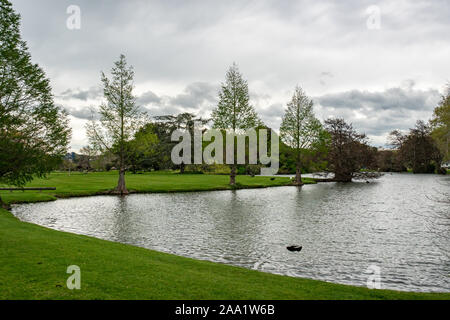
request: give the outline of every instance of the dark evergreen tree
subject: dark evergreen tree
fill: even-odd
[[[67,151],[67,147],[71,132],[65,112],[54,103],[49,80],[42,69],[38,65],[33,63],[25,41],[21,40],[20,29],[20,16],[15,13],[10,2],[5,0],[0,0],[0,183],[22,186],[35,176],[42,177],[60,164]]]

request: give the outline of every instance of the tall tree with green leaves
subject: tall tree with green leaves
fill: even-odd
[[[92,119],[86,126],[88,136],[92,146],[101,152],[110,152],[118,158],[119,174],[118,184],[112,193],[123,195],[129,193],[126,187],[125,176],[129,153],[128,143],[134,136],[138,129],[142,126],[145,115],[136,104],[136,99],[132,92],[134,87],[133,81],[134,75],[133,67],[128,66],[124,55],[120,55],[119,60],[115,62],[111,72],[111,78],[109,78],[102,72],[101,79],[103,87],[105,102],[100,105],[99,109],[100,121]]]
[[[219,93],[219,101],[217,106],[212,113],[213,128],[231,131],[235,135],[237,131],[240,131],[252,128],[256,128],[261,122],[254,108],[249,101],[250,100],[247,81],[243,79],[242,75],[239,71],[237,64],[233,62],[233,65],[227,70],[225,82],[221,84],[221,89]],[[231,166],[230,181],[230,185],[235,185],[236,169],[236,157],[233,157],[234,162]],[[234,152],[236,152],[236,143],[234,143]]]
[[[54,104],[50,83],[44,72],[37,64],[33,64],[25,41],[21,40],[20,29],[20,16],[15,13],[10,2],[5,0],[0,0],[0,183],[21,186],[32,180],[34,176],[41,177],[55,168],[62,160],[67,151],[67,147],[71,132],[65,112],[59,107]]]
[[[205,125],[211,120],[205,119],[196,115],[192,113],[185,112],[175,115],[170,115],[156,116],[155,119],[160,122],[163,122],[174,130],[184,130],[189,132],[192,138],[191,141],[191,158],[190,164],[194,164],[194,139],[193,141],[195,125],[197,123],[201,125]],[[183,174],[185,170],[186,163],[182,162],[180,165],[180,173]]]
[[[315,117],[313,109],[313,102],[298,85],[297,85],[291,100],[287,105],[280,129],[280,136],[283,142],[294,150],[296,168],[295,185],[302,185],[301,174],[303,153],[310,151],[320,143],[324,138],[325,133],[319,120]]]
[[[446,92],[443,96],[438,106],[434,109],[433,117],[430,122],[432,130],[431,134],[441,152],[443,157],[443,161],[450,161],[450,151],[449,147],[450,143],[450,84],[447,84]]]

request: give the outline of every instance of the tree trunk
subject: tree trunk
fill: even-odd
[[[234,163],[231,167],[230,178],[230,185],[234,186],[236,184],[235,180],[236,176],[236,166]]]
[[[339,172],[335,172],[335,176],[333,180],[337,182],[351,182],[352,180],[352,175],[350,174]]]
[[[5,210],[10,210],[10,206],[9,206],[2,201],[1,196],[0,199],[0,208],[7,209]]]
[[[114,193],[122,195],[126,195],[129,194],[129,193],[126,187],[125,180],[125,170],[124,168],[120,168],[119,175],[118,184],[115,190],[114,189]]]
[[[296,165],[296,173],[295,180],[294,184],[298,186],[302,186],[303,184],[301,178],[301,166],[299,162],[297,162]]]
[[[231,165],[230,180],[230,184],[231,186],[235,186],[236,182],[236,166],[237,148],[237,140],[235,136],[235,119],[233,122],[233,140],[234,138],[233,145],[233,164]],[[233,113],[234,115],[236,114],[234,113]]]
[[[294,184],[298,186],[302,186],[303,184],[301,178],[301,153],[300,149],[299,142],[297,142],[296,155],[296,174]]]

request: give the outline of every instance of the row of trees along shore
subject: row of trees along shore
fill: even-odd
[[[138,110],[132,92],[132,68],[127,66],[123,54],[113,67],[111,80],[102,74],[106,102],[100,106],[100,121],[92,120],[86,129],[93,149],[99,152],[98,158],[108,158],[111,166],[119,169],[119,181],[115,193],[126,194],[127,190],[124,181],[125,170],[130,169],[134,172],[144,170],[179,169],[181,173],[223,172],[230,175],[230,185],[236,185],[236,174],[255,174],[261,166],[255,165],[238,165],[234,156],[234,163],[227,165],[194,165],[183,163],[177,167],[170,160],[171,149],[177,142],[173,142],[170,137],[173,130],[177,129],[186,130],[193,133],[195,120],[206,126],[210,121],[212,127],[238,135],[248,129],[253,128],[258,130],[266,127],[251,104],[247,81],[243,77],[235,63],[229,69],[218,93],[218,103],[212,112],[211,119],[204,119],[191,113],[183,113],[156,117],[152,120]],[[378,178],[376,171],[406,171],[409,167],[416,173],[441,171],[441,165],[444,160],[448,160],[448,145],[441,141],[445,135],[441,132],[448,132],[448,112],[448,90],[437,108],[429,125],[420,120],[415,127],[405,134],[395,129],[390,136],[391,150],[380,151],[374,147],[370,146],[366,135],[358,132],[342,118],[330,118],[321,123],[314,114],[314,101],[297,85],[291,99],[287,104],[279,132],[281,141],[280,154],[281,173],[295,173],[294,184],[302,185],[301,172],[322,171],[329,171],[334,173],[333,181],[348,182],[360,178]],[[192,141],[191,163],[194,154]],[[234,154],[237,146],[234,142]]]
[[[137,172],[144,170],[178,169],[182,172],[222,172],[230,175],[230,185],[236,185],[236,174],[255,174],[260,170],[258,165],[189,165],[182,163],[179,167],[172,164],[170,154],[175,143],[171,139],[171,133],[175,129],[192,131],[194,122],[199,121],[204,125],[210,122],[214,128],[231,131],[237,134],[249,128],[261,129],[266,127],[251,104],[247,82],[234,63],[227,72],[225,81],[220,88],[218,103],[210,119],[202,119],[191,113],[186,113],[149,118],[139,107],[133,94],[133,68],[127,65],[125,57],[121,55],[108,76],[102,73],[101,79],[105,101],[98,107],[98,113],[86,127],[90,145],[81,149],[81,153],[75,161],[78,168],[103,170],[117,167],[119,172],[118,184],[112,193],[127,194],[125,171]],[[314,116],[313,102],[300,87],[296,87],[292,98],[287,105],[280,129],[280,173],[295,173],[295,184],[302,185],[301,173],[326,170],[334,172],[336,181],[349,181],[360,176],[362,169],[389,171],[401,171],[411,167],[414,172],[426,172],[441,171],[441,163],[449,160],[449,87],[434,112],[432,120],[428,123],[419,121],[407,134],[395,130],[391,135],[392,150],[379,151],[369,145],[366,136],[358,132],[343,119],[335,118],[325,120],[323,124]],[[62,107],[55,105],[49,81],[42,69],[32,62],[27,46],[20,36],[20,18],[7,0],[0,1],[0,184],[23,186],[35,177],[43,177],[59,166],[70,170],[75,163],[66,160],[71,131],[67,116]]]

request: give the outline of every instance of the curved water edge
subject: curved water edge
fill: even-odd
[[[449,189],[449,176],[401,174],[387,174],[373,183],[354,183],[350,184],[330,183],[293,187],[162,194],[135,194],[124,197],[98,196],[83,198],[60,199],[55,202],[14,205],[12,211],[19,219],[55,229],[102,238],[193,258],[235,265],[267,272],[361,286],[365,286],[372,266],[380,267],[381,288],[411,291],[450,292],[449,277],[450,273],[448,225],[442,224],[442,214],[449,211],[448,205],[433,200],[440,190]],[[303,245],[303,250],[299,253],[286,250],[286,245]]]

